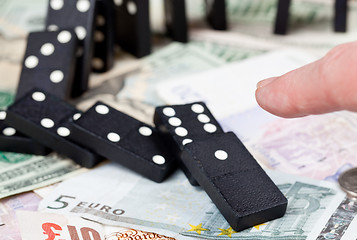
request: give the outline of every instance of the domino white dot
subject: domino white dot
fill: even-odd
[[[55,49],[54,45],[50,43],[46,43],[41,47],[40,51],[44,56],[48,56],[52,54],[53,54],[53,53]]]
[[[104,32],[99,31],[95,31],[94,38],[95,42],[103,42],[105,38],[104,34],[102,33]]]
[[[204,107],[200,104],[194,104],[191,106],[191,110],[194,112],[200,114],[198,113],[203,113],[204,111]]]
[[[120,141],[120,137],[119,134],[112,132],[111,132],[107,135],[107,139],[112,142],[118,142]]]
[[[123,4],[123,0],[114,0],[114,2],[117,6],[121,6]]]
[[[98,58],[93,58],[92,61],[92,67],[96,69],[102,69],[104,67],[104,63],[102,59]]]
[[[77,35],[79,40],[82,40],[86,37],[87,33],[86,29],[82,26],[77,26],[75,29],[75,31]]]
[[[15,135],[16,131],[15,129],[11,127],[8,127],[3,130],[3,134],[6,136],[11,136]]]
[[[65,30],[63,31],[62,31],[58,34],[57,39],[59,42],[64,44],[65,43],[69,42],[71,40],[72,36],[70,32]]]
[[[127,3],[127,8],[128,12],[132,15],[135,15],[137,12],[137,7],[135,3],[136,2],[130,1]]]
[[[50,79],[53,83],[57,83],[61,82],[64,78],[64,76],[63,72],[59,70],[57,70],[53,71],[50,75]]]
[[[70,135],[70,130],[68,128],[64,127],[60,127],[57,129],[57,133],[59,136],[66,137]]]
[[[167,117],[171,117],[175,115],[176,113],[174,109],[170,107],[165,107],[163,110],[164,115],[169,116]]]
[[[51,128],[55,125],[54,124],[53,120],[52,120],[48,118],[43,118],[40,123],[41,123],[42,126],[46,128]]]
[[[199,114],[197,117],[198,120],[203,123],[207,123],[211,120],[210,119],[206,114]]]
[[[64,3],[63,0],[51,0],[50,4],[51,8],[55,10],[59,10],[63,7]]]
[[[73,120],[77,120],[81,117],[81,113],[77,113],[73,115]]]
[[[28,56],[25,61],[25,65],[26,67],[31,69],[36,67],[38,65],[39,61],[39,60],[36,56],[30,55],[32,56]]]
[[[53,25],[49,25],[47,28],[48,31],[57,31],[59,29],[57,25],[51,24]]]
[[[185,139],[182,141],[182,145],[185,145],[192,142],[194,140],[190,139]]]
[[[144,136],[150,136],[152,134],[152,130],[148,127],[144,126],[139,128],[139,133]]]
[[[183,137],[187,135],[188,133],[188,132],[185,128],[181,127],[177,127],[175,130],[175,133],[179,136]]]
[[[104,115],[108,113],[109,113],[109,108],[107,106],[103,105],[97,105],[95,108],[96,112],[100,114]]]
[[[161,165],[165,163],[165,161],[166,163],[165,158],[160,155],[154,155],[152,159],[154,163],[159,164],[157,165]]]
[[[213,133],[216,132],[217,128],[216,126],[210,123],[206,123],[208,124],[205,124],[203,128],[204,128],[205,131],[209,133]]]
[[[76,6],[77,10],[81,12],[83,12],[83,13],[88,11],[90,7],[90,2],[87,0],[78,0]]]
[[[4,111],[0,111],[0,120],[4,120],[6,117],[6,112]]]
[[[96,20],[96,24],[99,26],[104,26],[106,22],[106,18],[105,20],[104,16],[101,15],[97,15]]]
[[[46,95],[44,93],[40,92],[34,92],[32,95],[33,100],[38,101],[36,102],[41,102],[45,100],[46,99]]]
[[[168,121],[171,126],[176,126],[176,127],[181,125],[182,121],[178,118],[176,117],[170,117]]]
[[[226,152],[222,150],[217,150],[214,155],[215,155],[215,156],[218,160],[222,160],[222,161],[227,159],[228,157],[228,156],[227,152]]]

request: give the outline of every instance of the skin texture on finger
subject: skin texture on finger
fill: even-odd
[[[336,47],[329,52],[321,59],[285,74],[279,77],[271,78],[262,81],[257,84],[256,97],[257,102],[262,108],[271,113],[283,117],[299,117],[314,114],[320,114],[340,110],[346,110],[357,111],[357,42],[340,45]]]

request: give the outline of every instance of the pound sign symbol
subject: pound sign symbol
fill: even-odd
[[[53,230],[53,229],[58,231],[63,229],[59,225],[52,223],[47,223],[49,222],[42,224],[42,228],[44,231],[43,233],[47,235],[48,237],[48,238],[44,240],[54,240],[56,236],[57,236],[61,235],[58,233],[54,233]]]

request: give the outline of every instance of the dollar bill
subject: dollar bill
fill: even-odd
[[[21,194],[11,197],[0,200],[0,240],[22,240],[18,224],[16,220],[15,211],[17,210],[21,210],[36,211],[39,203],[41,199],[40,197],[33,193],[29,192],[30,193],[25,193]]]
[[[307,239],[315,228],[316,238],[346,196],[335,184],[327,182],[311,180],[291,175],[268,171],[269,175],[288,199],[289,203],[287,211],[284,217],[237,233],[233,231],[206,194],[201,188],[191,186],[182,172],[178,171],[166,181],[159,184],[155,183],[112,163],[76,177],[60,183],[56,189],[40,203],[39,210],[61,214],[69,214],[79,216],[105,224],[126,227],[131,227],[142,230],[159,232],[167,231],[189,237],[212,239],[268,239],[272,237],[276,239]]]
[[[70,160],[59,156],[55,154],[53,154],[46,156],[33,156],[25,161],[0,169],[0,198],[2,198],[41,187],[55,183],[85,171],[87,171]]]
[[[353,1],[349,2],[348,21],[348,31],[345,33],[335,33],[332,28],[334,19],[334,1],[312,0],[301,0],[291,1],[289,24],[289,33],[284,37],[273,34],[273,30],[277,8],[277,0],[244,0],[240,1],[232,0],[227,0],[227,13],[229,21],[229,32],[243,34],[251,37],[255,39],[277,44],[281,47],[295,47],[323,54],[335,45],[350,41],[356,40],[357,29],[353,24],[357,15],[357,3]],[[204,23],[205,19],[204,15],[205,11],[204,1],[188,1],[188,13],[191,23],[195,24],[193,27],[194,31],[198,29],[207,29],[207,24]],[[220,33],[215,34],[220,36]]]
[[[154,106],[162,104],[162,101],[157,96],[155,90],[155,86],[160,84],[168,78],[175,76],[182,76],[216,67],[224,64],[224,62],[213,55],[204,51],[201,49],[194,46],[177,43],[173,43],[165,47],[154,53],[150,56],[143,60],[143,65],[141,70],[133,75],[129,75],[125,80],[125,84],[122,90],[118,93],[117,97],[122,99],[125,98],[129,98],[141,101]]]
[[[36,0],[32,1],[20,0],[2,0],[0,3],[0,34],[4,36],[9,39],[22,38],[26,36],[28,32],[32,31],[36,31],[43,30],[44,26],[45,19],[47,11],[47,0]]]

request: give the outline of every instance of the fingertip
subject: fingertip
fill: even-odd
[[[269,78],[259,81],[256,86],[257,88],[258,89],[267,85],[272,82],[276,79],[276,77],[273,77]]]

